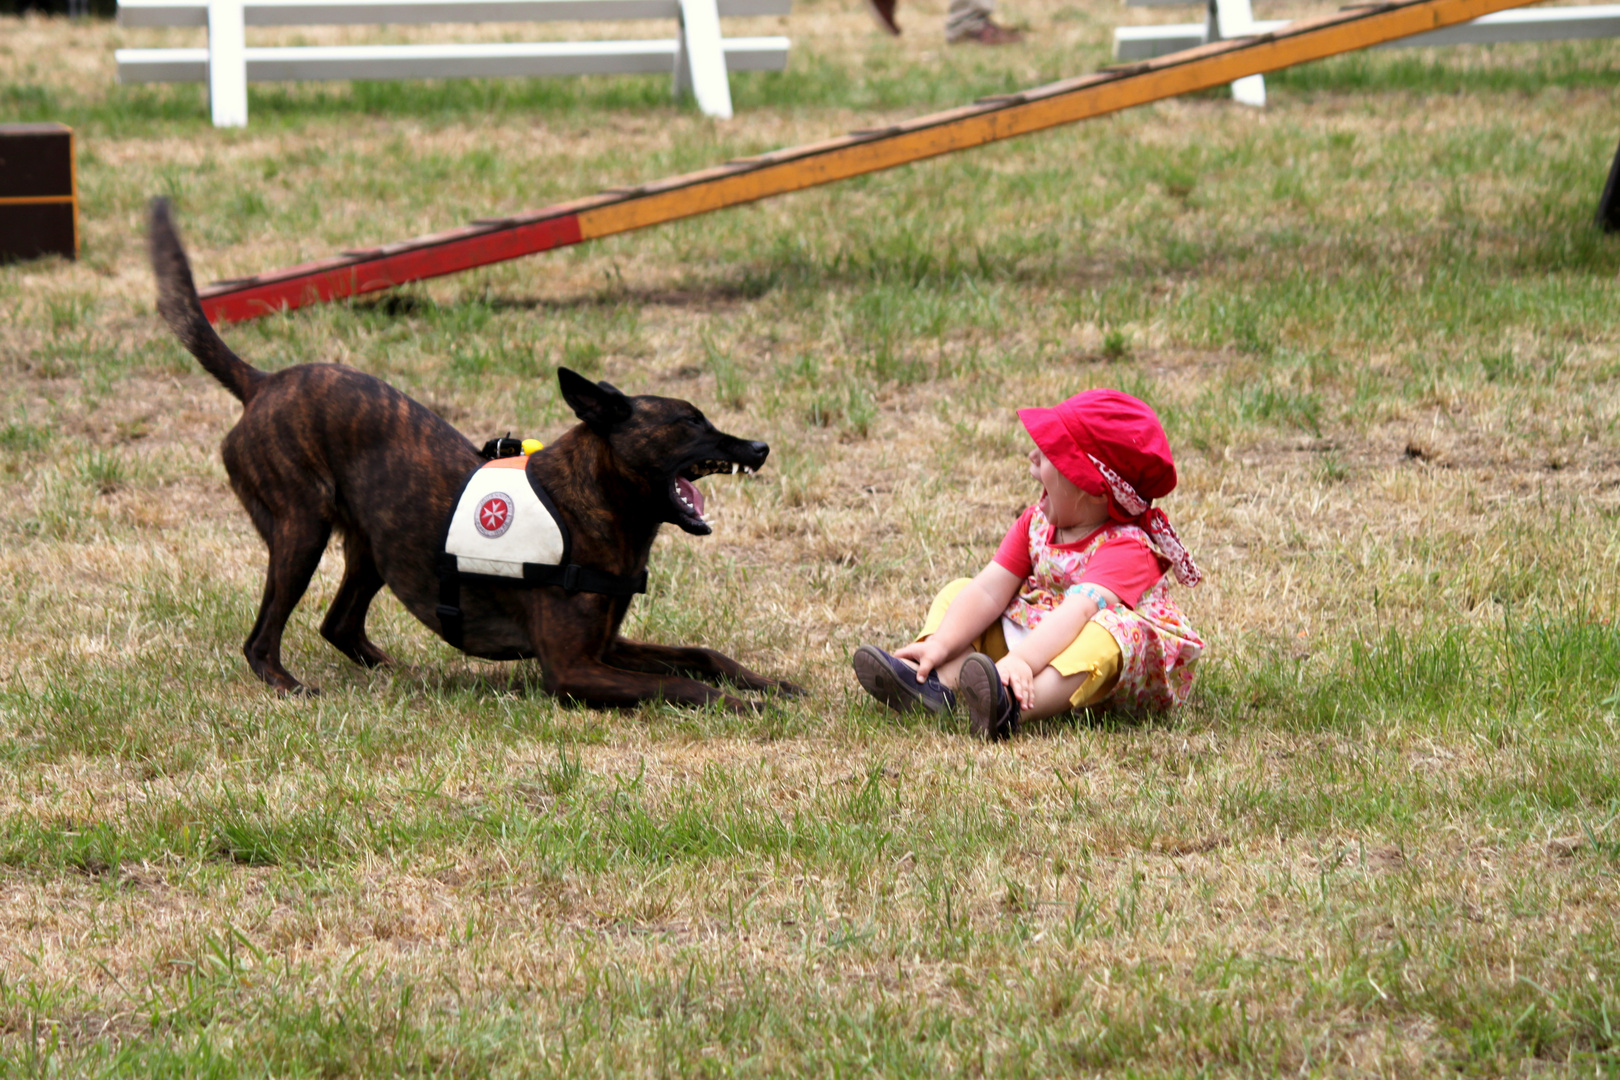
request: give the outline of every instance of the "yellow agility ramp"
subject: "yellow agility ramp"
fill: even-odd
[[[481,220],[456,229],[213,285],[200,292],[205,313],[214,321],[236,321],[332,299],[353,296],[704,213],[873,172],[1054,127],[1462,23],[1498,11],[1523,6],[1531,0],[1406,0],[1353,7],[1319,19],[1298,21],[1272,33],[1230,39],[917,118],[899,124],[745,158],[704,170],[498,219]]]

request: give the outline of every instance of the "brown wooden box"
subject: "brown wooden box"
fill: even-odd
[[[0,124],[0,263],[55,254],[76,259],[78,248],[76,169],[72,129],[56,122],[25,124]]]

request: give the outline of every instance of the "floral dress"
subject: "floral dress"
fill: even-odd
[[[1135,711],[1163,711],[1184,703],[1192,686],[1196,664],[1206,645],[1169,594],[1167,573],[1142,595],[1134,609],[1120,603],[1099,612],[1093,619],[1110,632],[1121,652],[1121,672],[1109,704]],[[1061,604],[1069,587],[1078,583],[1085,566],[1095,552],[1111,540],[1131,538],[1162,558],[1146,531],[1135,525],[1111,522],[1098,530],[1080,549],[1056,550],[1050,542],[1053,532],[1049,519],[1036,507],[1029,523],[1029,549],[1032,571],[1004,615],[1024,630],[1033,630],[1043,618]]]

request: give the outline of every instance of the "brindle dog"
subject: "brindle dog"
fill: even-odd
[[[285,623],[305,591],[335,528],[342,538],[346,569],[320,633],[340,651],[368,668],[391,660],[365,633],[367,606],[385,584],[415,617],[439,635],[437,559],[444,526],[467,476],[484,462],[472,444],[440,417],[375,377],[338,364],[309,364],[267,374],[245,363],[221,340],[201,310],[188,262],[164,199],[151,205],[150,242],[161,315],[186,348],[245,406],[242,417],[223,441],[223,459],[233,487],[270,552],[263,602],[243,651],[253,672],[281,693],[310,692],[281,665],[280,648]],[[696,536],[710,533],[693,480],[713,472],[759,469],[768,455],[768,445],[723,434],[687,401],[651,396],[629,396],[563,368],[558,370],[562,394],[582,422],[528,460],[527,472],[549,492],[572,537],[573,562],[613,575],[640,575],[660,526],[669,522]],[[549,692],[595,704],[627,706],[651,699],[698,705],[718,702],[736,711],[756,707],[692,677],[728,681],[746,690],[798,694],[800,687],[757,674],[713,649],[637,643],[618,636],[630,597],[539,587],[468,584],[461,594],[463,650],[488,659],[538,658]]]

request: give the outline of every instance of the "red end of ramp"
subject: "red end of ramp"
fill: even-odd
[[[572,213],[524,224],[507,221],[474,225],[409,241],[308,263],[252,278],[218,282],[202,291],[200,298],[205,316],[213,323],[241,321],[324,301],[346,298],[578,243],[582,239],[578,215]]]

